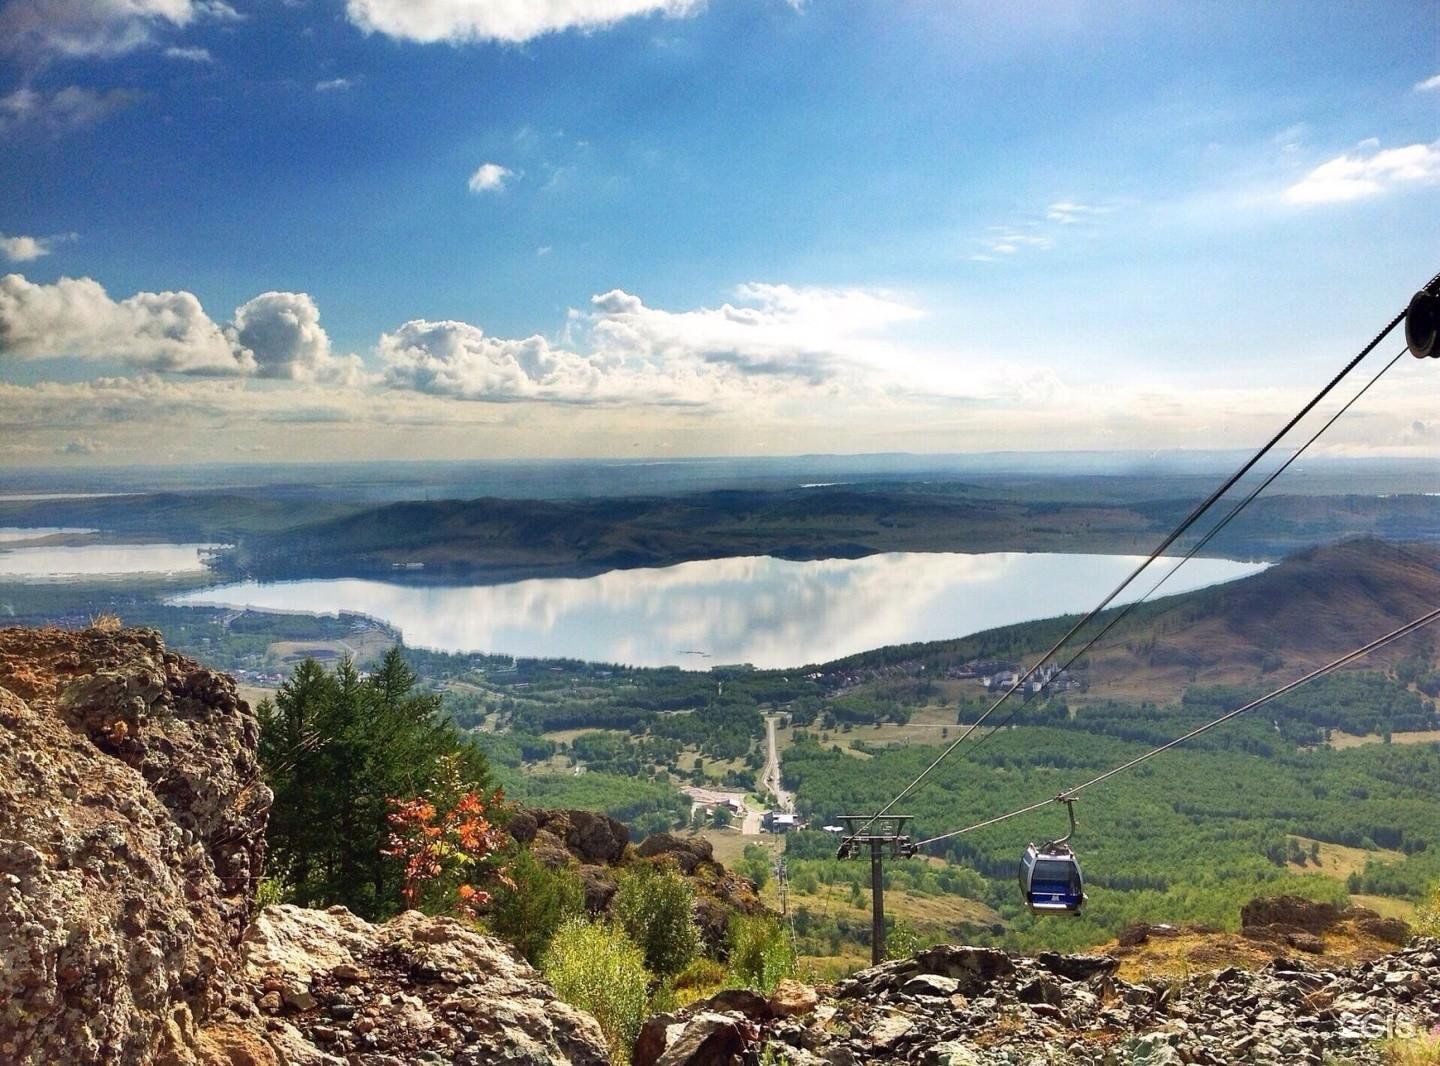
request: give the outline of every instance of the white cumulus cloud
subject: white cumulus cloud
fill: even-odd
[[[316,92],[336,92],[345,91],[353,87],[354,83],[351,79],[340,77],[331,79],[323,80],[316,83],[315,88]]]
[[[658,14],[684,16],[700,8],[702,0],[347,0],[346,9],[349,20],[362,30],[422,43],[488,41],[521,43],[546,34],[572,29],[597,29],[631,17]]]
[[[271,292],[261,294],[237,308],[226,333],[243,357],[248,354],[258,376],[303,381],[332,381],[353,385],[363,379],[363,367],[357,355],[338,356],[332,351],[329,336],[321,326],[318,307],[308,293]]]
[[[881,331],[920,316],[921,312],[883,293],[752,283],[739,288],[737,303],[677,312],[648,307],[639,297],[619,289],[593,296],[589,311],[572,311],[564,342],[556,345],[545,338],[504,339],[487,336],[479,327],[463,322],[414,320],[382,336],[378,346],[386,386],[475,401],[506,402],[528,400],[575,404],[632,404],[708,406],[820,387],[835,388],[875,372]]]
[[[37,237],[21,235],[8,236],[0,232],[0,254],[12,262],[28,262],[52,253],[54,242],[69,239],[74,235],[67,235],[60,237]]]
[[[85,358],[110,358],[150,369],[193,374],[237,374],[253,370],[253,357],[235,350],[220,327],[206,315],[198,299],[189,292],[138,293],[121,301],[112,300],[99,283],[89,278],[63,278],[52,284],[36,284],[15,273],[0,278],[0,356],[27,358],[66,356]]]
[[[150,371],[208,375],[244,375],[298,382],[361,385],[371,380],[357,355],[336,353],[320,321],[319,309],[310,294],[292,292],[265,292],[237,307],[230,323],[221,326],[206,313],[197,297],[188,292],[140,293],[116,302],[91,278],[63,278],[52,284],[33,283],[17,273],[0,278],[0,357],[111,359]]]
[[[472,193],[499,192],[503,191],[507,183],[514,175],[513,171],[501,165],[491,162],[486,162],[476,169],[468,180],[468,188]]]
[[[582,402],[596,398],[602,378],[601,369],[578,355],[552,346],[540,335],[518,340],[490,338],[478,327],[464,322],[413,320],[381,336],[377,349],[386,365],[384,380],[387,386],[462,399],[498,402],[538,399],[560,402]]]
[[[776,375],[819,383],[839,376],[844,370],[866,361],[874,348],[875,336],[888,327],[922,317],[923,312],[883,292],[752,283],[737,288],[738,303],[676,312],[647,307],[640,298],[618,289],[593,297],[589,339],[596,353],[609,361],[641,362],[662,369],[688,365],[715,368],[729,367],[744,375]]]
[[[1348,202],[1373,197],[1400,186],[1430,184],[1440,181],[1440,144],[1416,144],[1378,151],[1374,142],[1367,142],[1358,152],[1337,157],[1314,168],[1302,180],[1285,190],[1285,199],[1296,204]]]
[[[1440,90],[1440,74],[1435,75],[1422,81],[1413,86],[1416,92],[1423,92]]]

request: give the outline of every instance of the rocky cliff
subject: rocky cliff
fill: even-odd
[[[0,1006],[1,1060],[26,1063],[137,1062],[161,1056],[183,1062],[192,1049],[195,1023],[220,1013],[232,991],[230,975],[263,859],[263,834],[271,796],[257,775],[257,724],[229,679],[166,651],[157,633],[146,631],[37,631],[0,630]]]
[[[230,679],[166,650],[157,632],[105,627],[82,631],[0,629],[0,1063],[33,1066],[68,1064],[251,1066],[388,1066],[401,1062],[553,1064],[606,1062],[603,1039],[593,1019],[564,1005],[509,946],[449,921],[411,914],[377,927],[344,912],[275,907],[250,920],[271,797],[256,766],[257,722]]]

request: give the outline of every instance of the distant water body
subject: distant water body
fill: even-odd
[[[361,579],[325,579],[216,586],[178,596],[171,603],[324,614],[355,613],[382,619],[401,630],[408,645],[448,651],[505,653],[525,657],[563,657],[646,666],[676,665],[694,669],[739,662],[773,669],[819,662],[886,645],[953,638],[1002,625],[1088,610],[1138,564],[1140,557],[1041,553],[887,553],[859,559],[798,562],[750,557],[690,562],[663,568],[619,570],[587,578],[530,580],[490,586],[414,587]],[[1162,589],[1168,595],[1259,573],[1267,564],[1195,558]],[[1135,592],[1143,592],[1172,564],[1168,562]]]
[[[46,537],[64,535],[71,536],[95,533],[95,529],[74,527],[0,527],[0,544],[18,543],[37,540]]]
[[[159,575],[199,572],[206,568],[200,553],[218,546],[207,544],[129,544],[121,545],[46,546],[5,548],[0,545],[0,579],[28,582],[47,582],[71,580],[85,577]],[[44,529],[27,532],[45,534]]]

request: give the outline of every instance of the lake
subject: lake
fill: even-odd
[[[677,665],[694,669],[745,662],[764,668],[804,665],[891,644],[951,638],[1006,624],[1088,610],[1140,562],[1140,557],[1030,553],[887,553],[862,558],[798,562],[759,557],[698,561],[663,568],[618,570],[587,578],[530,580],[490,586],[414,587],[360,579],[331,579],[216,586],[180,595],[171,603],[327,614],[350,612],[376,617],[401,629],[407,644],[446,651],[486,651],[528,657],[560,657],[648,666]],[[1236,579],[1263,570],[1267,564],[1195,558],[1162,591],[1173,593]],[[1136,590],[1144,592],[1166,570],[1158,570]]]
[[[0,579],[30,582],[69,580],[86,577],[137,575],[158,575],[199,572],[206,569],[200,553],[214,549],[217,545],[192,543],[188,544],[113,544],[70,546],[0,547]],[[38,535],[67,531],[51,529],[26,531]]]
[[[37,540],[42,538],[61,535],[74,536],[90,534],[98,531],[92,529],[73,527],[0,527],[0,544],[6,544]]]

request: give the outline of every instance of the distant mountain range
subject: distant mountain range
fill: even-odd
[[[891,551],[1025,551],[1145,554],[1191,508],[1190,499],[1156,499],[1141,503],[1030,500],[1011,498],[971,484],[846,487],[554,501],[494,498],[396,503],[281,529],[247,528],[217,565],[229,576],[272,578],[332,576],[402,577],[420,581],[499,581],[538,576],[564,576],[701,559],[761,555],[795,559],[850,558]],[[1355,535],[1373,535],[1396,541],[1440,540],[1440,497],[1420,496],[1279,496],[1259,501],[1205,551],[1209,555],[1277,559],[1293,551]]]

